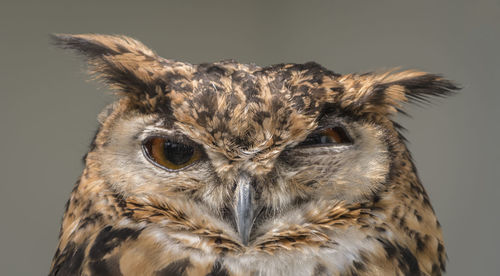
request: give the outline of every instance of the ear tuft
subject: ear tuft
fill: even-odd
[[[90,70],[97,78],[101,79],[113,89],[127,96],[137,100],[148,99],[164,93],[165,83],[163,76],[169,62],[158,56],[150,49],[140,42],[129,37],[114,35],[84,34],[75,35],[65,34],[55,34],[50,37],[54,44],[62,48],[75,50],[86,58],[90,66]]]
[[[116,35],[86,34],[78,34],[74,35],[70,34],[52,34],[51,37],[53,44],[59,47],[67,49],[73,49],[89,58],[95,58],[100,56],[109,55],[109,56],[118,55],[129,53],[153,57],[156,57],[156,54],[142,43],[132,38],[126,36]]]
[[[344,103],[343,107],[351,110],[357,113],[377,113],[383,115],[389,115],[398,112],[405,114],[400,108],[402,102],[430,103],[430,97],[444,97],[452,94],[461,89],[452,82],[444,78],[439,75],[410,70],[406,71],[399,71],[392,70],[382,73],[353,74],[341,76],[338,81],[343,85],[344,91],[340,97],[339,102]]]
[[[461,89],[453,82],[449,80],[445,79],[440,75],[432,74],[428,74],[424,73],[423,75],[411,78],[408,78],[397,81],[395,84],[405,87],[406,92],[406,96],[410,102],[429,103],[431,97],[444,97],[452,95]]]

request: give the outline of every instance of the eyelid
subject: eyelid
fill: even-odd
[[[136,134],[137,139],[141,141],[153,136],[157,137],[161,137],[178,140],[179,139],[185,139],[189,141],[191,141],[185,134],[177,129],[159,127],[157,126],[149,126],[144,129]]]
[[[170,130],[159,128],[156,128],[152,129],[148,129],[137,135],[137,139],[142,142],[150,138],[156,137],[161,138],[162,138],[175,142],[186,144],[195,147],[201,147],[200,145],[192,140],[187,136],[183,133],[177,130]]]
[[[342,145],[350,145],[354,143],[354,140],[347,129],[347,128],[342,125],[338,124],[331,124],[326,126],[322,126],[318,128],[309,134],[303,141],[299,143],[296,147],[300,148],[315,147],[330,147]],[[326,137],[333,142],[317,142],[318,137]]]
[[[353,141],[353,135],[351,134],[352,128],[347,126],[343,121],[341,122],[340,122],[336,120],[335,122],[329,124],[323,125],[321,125],[315,130],[313,132],[321,130],[328,128],[338,128],[336,127],[343,129],[344,131],[347,135],[350,140]]]

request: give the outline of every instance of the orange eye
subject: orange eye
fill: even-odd
[[[351,144],[352,140],[347,133],[343,127],[335,127],[322,129],[311,134],[301,143],[298,145],[303,146],[316,146],[336,144]]]
[[[145,140],[143,147],[146,157],[154,164],[170,170],[178,170],[188,166],[200,159],[201,153],[199,149],[195,147],[170,140],[165,137],[150,137]]]

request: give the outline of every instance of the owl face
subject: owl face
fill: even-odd
[[[144,112],[134,108],[119,108],[131,105],[126,99],[108,110],[101,117],[108,130],[95,150],[105,179],[115,191],[125,197],[145,198],[158,197],[165,199],[184,200],[209,210],[214,217],[236,229],[245,244],[259,232],[258,227],[309,202],[330,201],[355,202],[365,200],[381,187],[386,179],[390,165],[388,143],[391,134],[375,123],[353,120],[337,110],[333,97],[337,91],[320,87],[321,79],[313,82],[309,71],[323,74],[328,82],[335,76],[317,65],[297,66],[286,65],[275,68],[248,67],[232,62],[198,66],[182,65],[182,71],[172,72],[173,86],[181,88],[161,95],[171,105],[162,105]]]
[[[253,261],[241,261],[260,252],[279,254],[293,249],[329,248],[325,254],[343,264],[361,256],[387,251],[397,233],[405,233],[411,241],[416,235],[438,237],[431,242],[435,252],[441,243],[440,234],[426,194],[419,182],[398,125],[390,119],[401,107],[400,103],[410,100],[425,101],[427,96],[442,96],[457,88],[452,83],[436,75],[412,71],[340,75],[332,72],[315,63],[297,64],[283,64],[261,67],[228,61],[196,65],[163,59],[140,43],[127,37],[96,35],[58,35],[55,41],[61,46],[76,49],[88,59],[92,71],[120,94],[120,99],[108,107],[99,115],[100,127],[86,161],[87,167],[84,175],[92,173],[96,179],[84,193],[111,194],[125,210],[119,223],[124,225],[133,221],[142,227],[149,224],[156,238],[160,230],[169,232],[168,240],[173,238],[191,248],[198,246],[207,254],[217,252],[227,257],[227,262],[237,268],[243,262],[250,269]],[[424,221],[435,226],[419,225]],[[406,248],[393,247],[403,253]],[[401,221],[388,223],[389,218]],[[409,212],[415,219],[406,218]],[[391,223],[403,229],[392,228]]]

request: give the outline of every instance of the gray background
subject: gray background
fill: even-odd
[[[500,217],[498,213],[500,154],[498,143],[500,118],[498,84],[500,76],[500,1],[412,1],[407,3],[382,1],[162,1],[142,3],[138,1],[60,1],[2,2],[0,8],[0,78],[2,87],[0,102],[1,141],[0,170],[0,275],[43,275],[47,273],[55,249],[64,205],[74,184],[82,169],[81,156],[85,153],[96,126],[96,114],[113,99],[105,88],[88,80],[83,63],[71,54],[51,47],[48,42],[48,34],[52,32],[125,34],[138,38],[165,57],[196,63],[230,58],[265,65],[275,63],[316,61],[339,73],[360,72],[399,66],[444,74],[465,87],[459,95],[437,101],[428,107],[408,107],[414,118],[398,118],[409,130],[407,135],[421,177],[443,227],[445,242],[449,257],[448,275],[498,275]]]

